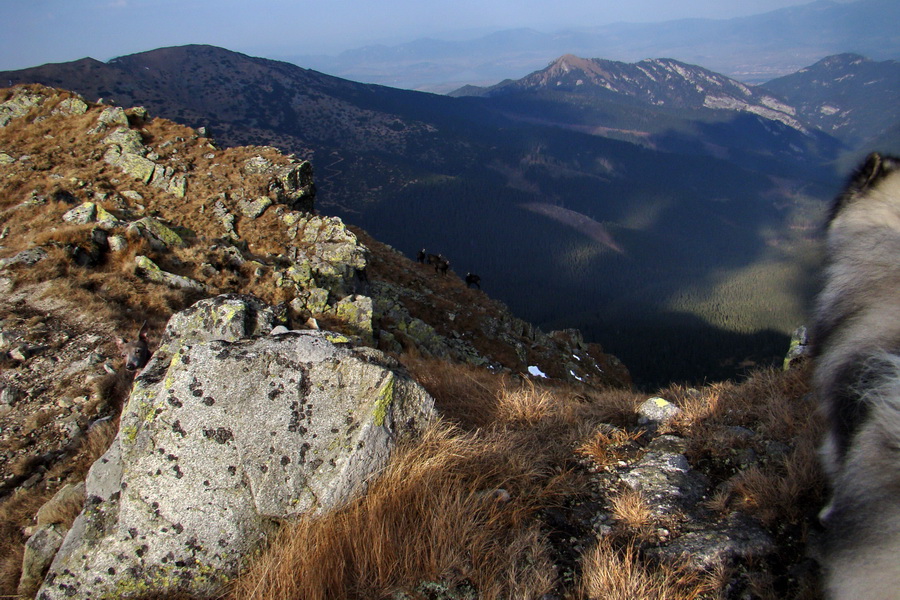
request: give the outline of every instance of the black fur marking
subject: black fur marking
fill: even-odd
[[[845,189],[835,200],[830,210],[827,221],[829,223],[848,205],[854,201],[857,197],[894,171],[900,169],[900,158],[881,154],[874,152],[867,156],[865,161],[852,175]]]
[[[868,415],[870,407],[863,399],[861,395],[861,390],[869,389],[874,375],[871,366],[865,362],[862,356],[842,366],[831,383],[830,389],[826,389],[825,393],[832,398],[828,405],[828,415],[839,458],[843,461],[854,435]]]

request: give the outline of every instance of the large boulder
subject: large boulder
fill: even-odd
[[[341,344],[342,337],[325,331],[284,331],[276,335],[257,335],[278,321],[278,313],[254,298],[233,295],[206,300],[172,318],[160,346],[136,381],[113,446],[91,469],[86,484],[86,504],[52,564],[38,597],[45,599],[121,597],[178,590],[201,596],[214,597],[274,529],[278,520],[338,506],[363,488],[366,482],[385,465],[397,440],[419,431],[434,415],[433,400],[387,356],[371,348],[352,348]]]

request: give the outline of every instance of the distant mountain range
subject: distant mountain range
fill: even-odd
[[[548,329],[576,327],[625,361],[639,383],[731,376],[735,364],[771,361],[785,352],[788,331],[803,322],[821,210],[843,178],[830,165],[842,156],[866,150],[817,129],[798,106],[826,101],[842,107],[849,124],[855,120],[860,96],[836,98],[795,90],[791,103],[773,91],[749,87],[707,70],[676,61],[662,59],[627,65],[567,56],[521,80],[477,92],[476,97],[451,97],[356,83],[286,63],[251,57],[210,46],[189,46],[144,52],[103,63],[91,59],[0,74],[0,81],[37,82],[74,90],[91,99],[102,97],[124,105],[144,105],[154,114],[208,129],[221,145],[269,144],[313,161],[320,210],[340,216],[410,256],[421,248],[447,256],[455,273],[477,272],[486,291],[507,303],[515,314]],[[889,88],[872,88],[867,104],[873,107],[891,97]],[[859,64],[834,59],[846,65],[832,73],[837,82]],[[840,127],[831,133],[862,132],[867,125]],[[874,63],[875,67],[890,73],[895,64]]]
[[[900,22],[900,4],[894,0],[860,0],[850,3],[821,0],[749,17],[720,20],[694,19],[655,23],[622,23],[550,32],[521,29],[499,31],[474,39],[463,41],[421,39],[394,46],[369,46],[344,52],[336,56],[283,55],[278,58],[352,80],[412,89],[446,92],[466,84],[489,85],[510,77],[520,77],[542,68],[557,57],[566,54],[634,62],[653,57],[671,57],[687,63],[699,64],[745,83],[759,83],[794,72],[832,54],[854,52],[877,60],[900,59],[900,40],[896,33],[896,23]]]

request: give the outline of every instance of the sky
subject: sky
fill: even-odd
[[[0,70],[15,70],[53,62],[66,62],[90,56],[100,61],[162,47],[189,44],[210,44],[261,57],[291,54],[332,54],[374,43],[398,44],[423,37],[458,39],[467,31],[472,38],[492,30],[529,27],[545,32],[571,27],[603,25],[616,22],[652,22],[686,18],[728,18],[756,14],[789,6],[805,4],[812,0],[747,0],[740,2],[713,0],[435,0],[0,0]]]

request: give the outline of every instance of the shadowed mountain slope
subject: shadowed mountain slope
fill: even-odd
[[[651,105],[581,94],[579,89],[550,97],[550,91],[492,98],[454,98],[354,83],[290,65],[207,46],[185,46],[121,57],[106,64],[88,60],[0,74],[0,80],[47,83],[73,89],[92,99],[103,97],[127,105],[145,105],[151,112],[193,126],[205,126],[220,145],[268,144],[312,162],[321,210],[360,226],[410,257],[421,248],[446,255],[456,273],[477,272],[484,288],[531,322],[553,328],[578,326],[626,360],[641,381],[723,377],[735,371],[721,368],[707,344],[729,331],[744,342],[730,345],[739,359],[775,360],[771,347],[786,344],[786,336],[802,319],[805,261],[818,203],[836,187],[833,174],[818,162],[834,154],[833,142],[757,114],[710,108],[670,111]],[[692,350],[682,354],[705,358],[675,369],[645,360],[647,343]],[[690,337],[670,316],[681,313],[701,327]],[[757,287],[758,278],[792,291],[786,299]],[[657,67],[671,73],[676,63],[658,61]],[[760,334],[773,341],[759,345]]]

